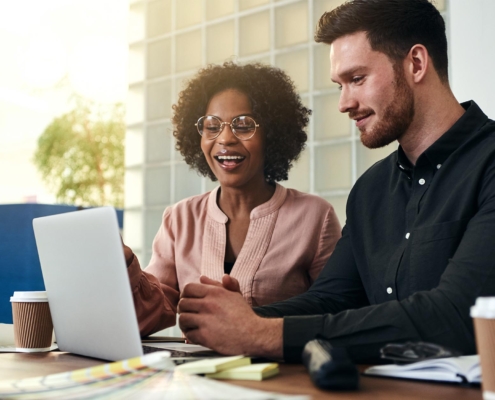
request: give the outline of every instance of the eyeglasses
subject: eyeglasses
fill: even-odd
[[[247,140],[253,137],[259,124],[256,123],[253,118],[246,116],[240,116],[236,117],[230,122],[222,122],[217,116],[201,116],[195,125],[200,135],[207,139],[212,140],[218,137],[222,131],[225,125],[229,125],[233,134],[240,140]]]

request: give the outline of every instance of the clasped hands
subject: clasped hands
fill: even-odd
[[[264,347],[270,344],[269,336],[282,337],[281,320],[271,320],[258,317],[241,295],[239,283],[236,279],[228,275],[224,275],[221,283],[204,276],[200,276],[200,283],[190,283],[185,286],[181,294],[178,305],[179,321],[180,328],[189,342],[205,346],[225,355],[236,355],[240,354],[251,355],[270,356],[272,351]],[[279,321],[277,332],[267,332],[267,328],[273,327],[275,321]],[[281,356],[281,345],[279,349],[272,355]]]

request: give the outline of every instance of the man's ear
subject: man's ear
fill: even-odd
[[[405,60],[407,70],[411,78],[414,83],[419,83],[424,79],[430,64],[430,60],[429,56],[428,51],[425,46],[419,44],[415,44],[410,50]]]

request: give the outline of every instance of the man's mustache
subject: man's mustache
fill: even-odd
[[[372,109],[365,109],[367,110],[363,110],[349,111],[348,115],[350,119],[356,120],[361,119],[368,116],[375,113],[374,112]]]

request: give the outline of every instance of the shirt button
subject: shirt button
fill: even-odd
[[[388,287],[386,290],[388,294],[392,294],[393,290],[391,287]]]
[[[419,184],[422,185],[424,185],[426,181],[424,181],[426,180],[422,178],[419,180]]]
[[[439,169],[440,169],[442,165],[441,164],[437,164],[436,168]]]
[[[407,234],[406,232],[405,238],[408,239],[409,239],[410,235],[409,231]]]

